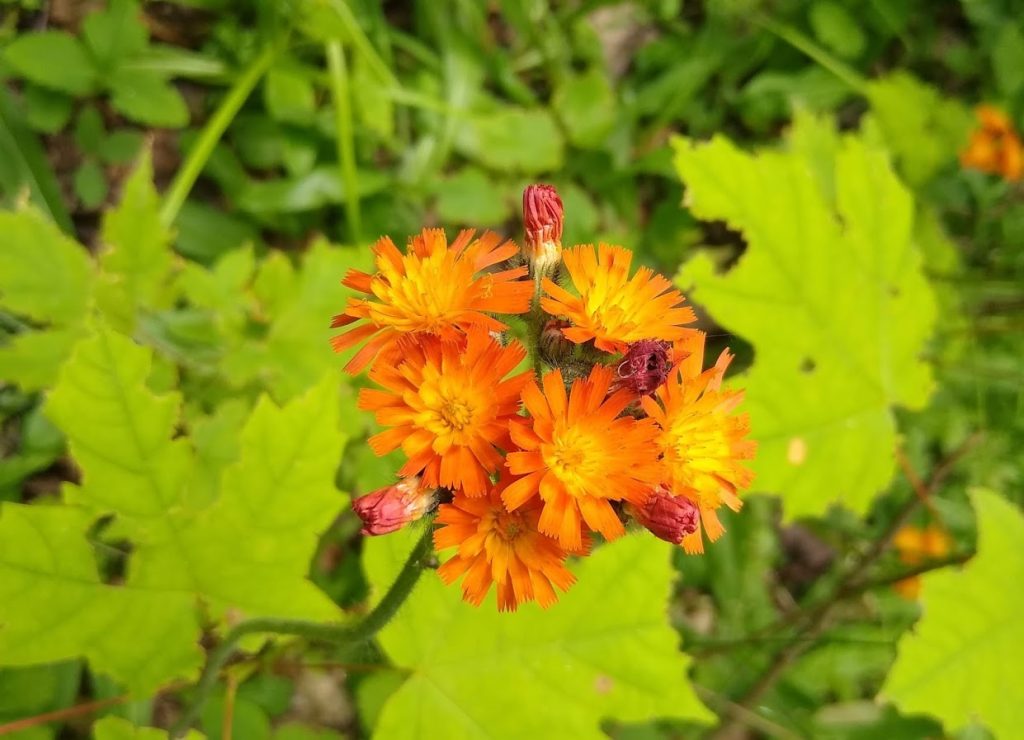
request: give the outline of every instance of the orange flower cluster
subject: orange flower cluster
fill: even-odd
[[[898,530],[893,538],[893,546],[901,562],[907,565],[920,565],[928,561],[941,559],[950,553],[953,541],[942,527],[935,525],[928,525],[922,528],[911,525],[906,525]],[[917,600],[921,587],[921,576],[911,576],[893,584],[893,588],[899,595],[908,600]]]
[[[1008,181],[1018,181],[1024,173],[1024,147],[1008,115],[995,107],[983,104],[976,109],[976,116],[980,126],[972,134],[968,144],[960,156],[962,166],[988,173],[1000,175]]]
[[[494,586],[499,610],[513,610],[528,600],[548,608],[575,580],[565,560],[588,553],[593,532],[608,540],[624,535],[629,520],[694,554],[724,533],[717,511],[723,505],[738,511],[740,491],[751,484],[752,473],[743,463],[755,456],[746,415],[734,413],[744,393],[721,385],[731,356],[726,351],[711,368],[704,370],[704,334],[687,326],[695,315],[667,279],[643,267],[631,275],[631,253],[622,247],[605,245],[561,249],[562,203],[551,186],[531,186],[523,196],[528,236],[523,252],[491,233],[462,232],[450,246],[441,230],[426,230],[412,239],[403,255],[387,237],[375,244],[376,273],[349,272],[343,283],[365,296],[351,299],[331,325],[348,329],[333,341],[339,352],[363,343],[345,369],[354,373],[372,364],[369,376],[379,387],[360,392],[359,407],[374,412],[383,430],[369,440],[377,455],[401,449],[407,460],[398,473],[402,480],[354,502],[367,534],[385,534],[436,509],[434,544],[440,550],[455,550],[438,571],[447,584],[460,578],[464,600],[479,605]],[[509,337],[502,315],[528,314],[530,348]],[[575,292],[558,281],[564,269]]]

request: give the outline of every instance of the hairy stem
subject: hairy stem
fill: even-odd
[[[171,730],[171,738],[181,738],[196,719],[216,685],[221,671],[233,653],[238,642],[247,635],[268,633],[301,637],[311,640],[343,645],[357,644],[370,639],[389,622],[411,593],[424,568],[424,562],[432,547],[432,530],[428,526],[412,551],[399,574],[377,606],[356,624],[334,624],[295,619],[256,618],[245,621],[234,627],[210,654],[204,671],[197,685],[194,699]]]

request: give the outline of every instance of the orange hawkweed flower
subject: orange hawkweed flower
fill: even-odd
[[[681,340],[686,330],[681,326],[696,320],[692,308],[680,306],[686,299],[666,278],[642,266],[633,277],[628,277],[633,253],[621,247],[602,244],[595,249],[592,245],[578,246],[564,252],[561,258],[580,296],[575,296],[549,279],[542,281],[546,294],[541,301],[542,308],[550,314],[568,318],[574,326],[563,330],[566,337],[577,344],[592,340],[598,349],[608,352],[624,352],[630,343],[645,339],[672,341]]]
[[[973,132],[967,146],[959,155],[963,167],[1000,175],[1010,181],[1019,180],[1024,172],[1024,149],[1009,117],[1002,111],[992,106],[982,105],[975,110],[980,127]]]
[[[642,409],[660,426],[659,444],[663,455],[664,484],[674,495],[687,497],[697,505],[704,531],[713,542],[725,531],[715,511],[723,504],[736,511],[742,506],[737,492],[751,484],[754,474],[741,462],[753,458],[757,443],[743,438],[749,433],[749,417],[745,414],[732,415],[745,394],[740,390],[722,390],[721,385],[724,374],[732,358],[728,351],[723,352],[714,366],[703,373],[704,335],[700,333],[691,336],[684,344],[690,353],[668,380],[658,388],[654,397],[641,398]],[[702,533],[698,530],[682,538],[683,548],[690,553],[703,552]]]
[[[614,374],[609,367],[595,366],[587,379],[574,381],[568,397],[560,370],[549,372],[543,379],[543,393],[535,382],[528,383],[521,394],[532,419],[514,419],[510,426],[512,439],[521,449],[507,455],[508,468],[513,474],[525,476],[507,486],[502,498],[510,512],[518,510],[539,493],[544,505],[539,522],[540,531],[557,539],[563,548],[573,550],[580,548],[583,541],[582,521],[608,539],[620,536],[625,530],[610,501],[626,501],[642,506],[661,474],[655,438],[658,432],[652,421],[619,416],[634,397],[625,389],[607,396]]]
[[[565,591],[575,582],[575,576],[563,565],[568,554],[556,542],[537,531],[541,510],[540,502],[535,499],[516,511],[508,512],[502,504],[501,491],[508,478],[490,490],[487,496],[474,498],[456,494],[452,503],[440,505],[436,522],[442,526],[434,532],[434,545],[439,551],[457,546],[458,552],[438,568],[438,574],[447,585],[464,575],[462,590],[464,600],[478,607],[492,586],[496,585],[498,607],[500,611],[514,611],[520,603],[535,601],[544,609],[557,602],[556,588]]]
[[[403,335],[419,333],[433,335],[447,341],[454,341],[473,327],[480,326],[492,331],[502,331],[507,327],[488,313],[520,314],[530,309],[532,285],[519,279],[527,275],[526,267],[494,272],[479,272],[516,255],[518,247],[511,241],[502,242],[497,234],[488,231],[475,240],[472,230],[463,230],[449,247],[443,229],[426,229],[410,240],[406,255],[401,254],[389,237],[381,238],[373,247],[377,272],[372,275],[352,269],[342,282],[348,287],[366,294],[368,298],[349,298],[344,312],[335,316],[330,326],[339,328],[366,318],[366,323],[348,329],[331,340],[335,351],[342,351],[364,340],[369,340],[345,367],[349,373],[358,373],[383,350],[392,348]]]
[[[465,342],[445,342],[428,337],[402,342],[398,349],[402,357],[395,367],[376,362],[369,376],[386,390],[362,389],[359,398],[359,408],[375,411],[378,423],[391,428],[370,438],[369,445],[379,456],[401,447],[409,459],[399,472],[402,478],[421,474],[424,488],[441,486],[461,491],[470,496],[483,496],[491,485],[488,476],[502,468],[503,458],[499,451],[510,447],[507,421],[518,413],[520,393],[531,377],[529,371],[504,379],[526,356],[526,350],[517,341],[502,347],[482,328],[474,328]]]
[[[927,561],[942,558],[950,553],[952,545],[951,539],[944,529],[937,525],[929,525],[923,528],[907,525],[899,529],[893,537],[893,545],[901,562],[907,565],[917,565]],[[905,599],[916,600],[919,595],[921,586],[920,576],[913,576],[892,584],[894,590]]]

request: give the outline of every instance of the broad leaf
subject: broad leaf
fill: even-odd
[[[457,146],[464,154],[495,170],[533,174],[560,169],[564,159],[564,141],[552,116],[545,110],[505,107],[494,111],[477,115],[467,120],[458,130]]]
[[[935,321],[935,300],[920,268],[921,257],[911,238],[913,214],[911,197],[893,172],[885,154],[854,137],[846,137],[832,157],[826,145],[813,155],[805,145],[791,152],[745,153],[721,136],[704,145],[676,139],[676,165],[687,187],[687,201],[697,218],[723,221],[743,234],[748,247],[737,265],[723,275],[704,252],[685,265],[678,282],[726,328],[754,343],[755,362],[745,382],[753,436],[761,444],[756,463],[758,490],[785,495],[786,516],[820,515],[834,502],[862,513],[892,476],[895,439],[894,405],[920,409],[927,399],[932,385],[930,368],[920,357]],[[834,183],[835,198],[829,197],[829,182]]]
[[[104,273],[103,293],[100,299],[101,306],[117,327],[127,331],[133,329],[137,311],[142,307],[155,308],[166,301],[167,284],[173,256],[170,246],[170,234],[159,218],[160,199],[154,187],[151,159],[147,151],[124,185],[121,200],[117,207],[107,213],[103,223],[102,236],[106,249],[101,256],[100,263]]]
[[[3,237],[0,252],[0,305],[14,313],[22,315],[41,323],[68,324],[81,319],[88,305],[93,279],[93,267],[86,251],[75,241],[61,232],[54,223],[32,207],[16,212],[0,212],[0,233]]]
[[[69,448],[83,475],[80,486],[66,486],[66,499],[81,508],[5,507],[1,520],[0,573],[0,664],[27,664],[85,655],[96,669],[143,693],[170,679],[191,676],[199,665],[197,602],[213,617],[280,616],[337,619],[338,608],[305,577],[318,539],[345,501],[333,485],[343,441],[339,428],[337,382],[332,375],[282,409],[263,397],[242,427],[236,461],[225,464],[236,451],[218,441],[210,454],[219,459],[207,473],[219,478],[219,495],[210,503],[211,482],[197,485],[193,444],[178,434],[180,397],[149,391],[152,354],[102,325],[76,347],[47,403],[47,412],[68,438]],[[132,542],[132,556],[123,586],[106,586],[98,580],[94,558],[83,533],[99,514],[113,514],[112,534]]]
[[[168,734],[165,730],[148,727],[137,727],[127,720],[118,716],[108,715],[95,723],[93,727],[93,740],[167,740]],[[203,735],[195,731],[189,731],[184,736],[184,740],[202,740]]]
[[[897,658],[882,690],[883,696],[893,701],[903,713],[927,713],[939,718],[950,733],[977,718],[984,722],[997,738],[1008,738],[1020,736],[1020,708],[1024,703],[1024,684],[1015,678],[1018,666],[1024,661],[1024,635],[1020,628],[1020,616],[1024,607],[1024,598],[1017,586],[1024,578],[1024,552],[1020,549],[1024,536],[1024,517],[1014,505],[992,492],[979,489],[971,494],[978,521],[978,553],[964,568],[949,568],[923,576],[922,597],[923,615],[916,627],[899,641]]]
[[[74,95],[84,95],[92,92],[97,81],[96,71],[82,43],[74,37],[62,31],[48,30],[18,35],[4,50],[5,59],[17,72],[36,84]]]
[[[201,660],[192,596],[171,590],[138,590],[104,585],[98,578],[92,549],[84,534],[90,520],[76,508],[6,504],[0,507],[0,664],[11,666],[44,663],[80,656],[87,657],[95,670],[121,678],[131,689],[149,690],[168,678],[193,675]]]
[[[408,678],[382,709],[375,738],[434,738],[441,727],[446,738],[526,737],[603,738],[599,723],[606,718],[637,722],[663,716],[705,722],[712,716],[698,701],[686,679],[689,659],[678,651],[678,636],[666,620],[665,603],[673,577],[669,549],[655,539],[636,535],[601,547],[575,569],[579,582],[547,612],[529,604],[512,614],[497,613],[492,596],[478,609],[461,602],[458,588],[444,586],[434,573],[426,573],[396,619],[379,634],[379,641],[394,665],[409,672]],[[419,531],[406,536],[394,535],[367,542],[366,565],[369,578],[379,590],[387,586]],[[558,704],[556,711],[542,711],[554,702]]]

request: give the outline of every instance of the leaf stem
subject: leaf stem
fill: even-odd
[[[279,44],[268,44],[237,79],[217,109],[208,121],[179,169],[165,195],[160,214],[161,221],[166,227],[172,225],[192,188],[224,133],[256,85],[271,65],[279,50]]]
[[[171,739],[182,737],[197,718],[217,682],[221,670],[233,653],[238,642],[248,635],[264,633],[302,637],[311,640],[345,645],[361,643],[371,638],[390,621],[411,593],[424,568],[424,562],[432,547],[432,529],[428,526],[411,552],[402,569],[379,603],[357,624],[343,624],[321,623],[298,619],[254,618],[236,625],[210,654],[205,668],[196,688],[195,697],[170,732]]]
[[[781,23],[766,15],[758,13],[752,16],[753,22],[781,39],[810,58],[820,66],[830,72],[852,89],[863,95],[867,95],[867,82],[855,70],[827,52],[798,30],[789,25]]]
[[[352,118],[351,91],[344,50],[340,41],[332,40],[325,44],[331,92],[335,111],[336,143],[342,181],[344,185],[345,204],[350,236],[354,245],[359,245],[361,238],[361,224],[358,176],[355,160],[354,131]]]

